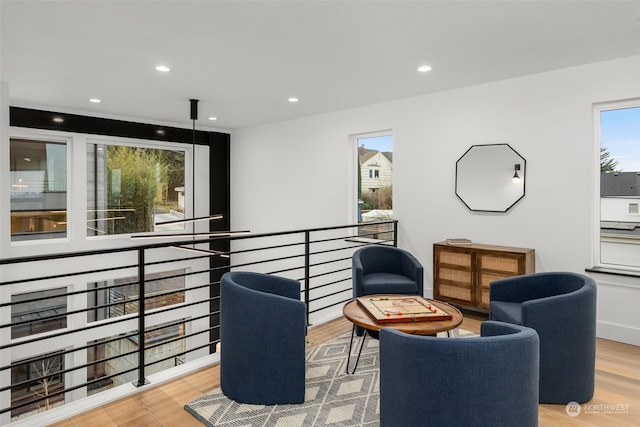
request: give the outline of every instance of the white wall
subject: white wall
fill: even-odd
[[[232,229],[250,229],[252,233],[350,223],[354,157],[348,135],[392,128],[394,140],[394,217],[400,221],[399,246],[412,251],[425,267],[426,295],[432,294],[432,244],[448,237],[467,237],[476,242],[535,248],[537,271],[581,271],[592,266],[594,174],[600,157],[594,143],[592,103],[640,97],[640,56],[635,56],[374,105],[234,131],[231,148]],[[506,213],[470,212],[454,194],[455,162],[473,144],[508,143],[527,160],[526,196]],[[598,334],[640,345],[640,279],[607,276],[599,288]]]

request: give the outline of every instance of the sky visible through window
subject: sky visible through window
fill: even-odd
[[[392,152],[392,135],[384,135],[386,136],[369,137],[363,138],[359,138],[358,141],[359,145],[365,145],[365,148],[375,150],[382,152]]]
[[[602,111],[600,116],[601,140],[601,145],[607,149],[610,154],[610,158],[618,162],[616,169],[625,172],[640,171],[640,107]]]
[[[640,107],[629,108],[603,111],[601,114],[601,143],[609,152],[612,158],[618,162],[617,168],[622,171],[626,172],[633,171],[640,171]],[[383,152],[392,152],[392,135],[387,136],[369,137],[359,139],[359,145],[364,144],[367,149],[377,150]]]

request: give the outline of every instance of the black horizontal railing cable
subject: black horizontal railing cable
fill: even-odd
[[[187,294],[219,285],[219,281],[191,284],[187,287],[149,292],[146,285],[163,280],[183,278],[232,269],[249,269],[253,266],[267,267],[271,264],[299,259],[301,263],[267,270],[268,275],[301,271],[301,298],[307,305],[307,322],[310,315],[344,303],[351,299],[351,266],[343,266],[352,258],[349,252],[363,245],[378,244],[397,245],[397,220],[370,223],[256,234],[243,234],[147,244],[132,247],[52,254],[37,256],[0,259],[0,266],[18,265],[37,272],[34,263],[56,260],[80,258],[130,252],[137,255],[137,261],[118,266],[91,270],[81,269],[64,273],[17,279],[0,282],[0,291],[12,285],[49,281],[85,275],[112,274],[116,271],[130,271],[137,268],[137,277],[123,282],[80,290],[1,303],[0,310],[9,310],[18,304],[31,304],[86,294],[88,298],[98,292],[115,292],[120,288],[137,286],[137,294],[114,302],[107,301],[82,308],[56,313],[39,317],[37,321],[42,323],[122,306],[125,313],[97,321],[87,321],[85,326],[70,328],[66,326],[61,330],[35,334],[32,338],[13,339],[9,343],[0,343],[0,351],[11,351],[12,348],[42,342],[120,323],[131,322],[137,325],[133,330],[97,340],[26,359],[13,361],[0,367],[0,371],[18,369],[26,364],[42,363],[53,355],[63,358],[73,353],[90,350],[98,345],[108,345],[126,339],[138,345],[136,349],[67,367],[66,365],[52,373],[44,373],[0,387],[0,393],[27,387],[55,376],[62,376],[81,369],[86,369],[129,356],[137,356],[136,366],[105,374],[78,384],[64,385],[62,389],[49,392],[45,394],[33,392],[31,398],[0,408],[0,414],[16,411],[22,413],[40,406],[42,402],[85,387],[89,387],[137,371],[136,386],[147,384],[146,367],[170,361],[199,350],[215,348],[219,341],[206,338],[181,351],[152,360],[145,360],[145,352],[171,344],[186,343],[186,339],[206,334],[219,328],[219,322],[189,333],[185,329],[187,324],[213,318],[219,311],[196,315],[188,313],[189,308],[212,302],[220,297],[199,298],[188,302]],[[255,243],[264,240],[265,244],[233,251],[207,253],[145,262],[146,254],[157,249],[174,248],[219,242],[250,240]],[[145,268],[175,262],[207,259],[213,256],[225,256],[233,260],[234,255],[242,255],[243,261],[239,263],[175,273],[175,270],[159,277],[146,277]],[[153,342],[146,342],[146,336],[170,327],[183,328],[182,333]],[[272,256],[262,259],[249,259],[252,253],[286,249],[300,249],[292,254]],[[173,320],[151,327],[147,326],[149,317],[178,310]],[[360,229],[355,235],[312,239],[312,235],[348,229]],[[182,293],[181,301],[165,306],[147,308],[146,304],[159,301]],[[0,324],[0,328],[13,328],[33,323],[33,319],[13,320],[9,323]],[[301,235],[301,241],[271,244],[272,238]],[[312,246],[344,241],[343,246],[315,250]],[[311,293],[322,289],[330,291],[312,298]],[[131,304],[135,311],[130,314],[126,313],[126,304]],[[346,296],[336,301],[328,300],[342,294]],[[376,226],[375,232],[364,230]],[[325,270],[312,273],[318,267]],[[319,255],[326,258],[314,261]],[[318,280],[330,277],[325,283]]]

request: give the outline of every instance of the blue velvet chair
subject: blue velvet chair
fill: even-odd
[[[352,257],[352,269],[353,297],[357,298],[365,295],[382,294],[403,294],[423,296],[423,282],[424,270],[422,266],[413,255],[406,251],[393,246],[383,245],[369,245],[356,250]],[[359,337],[363,334],[364,329],[358,326],[356,330]]]
[[[393,246],[381,245],[371,245],[360,248],[353,253],[352,260],[353,298],[365,295],[380,294],[398,294],[423,295],[423,281],[424,269],[414,256],[408,252]]]
[[[531,327],[536,330],[540,338],[540,403],[566,404],[572,401],[583,403],[593,398],[594,388],[596,336],[596,285],[594,280],[584,275],[567,272],[548,272],[513,277],[495,281],[490,284],[490,319]]]
[[[300,282],[271,275],[249,272],[230,272],[222,276],[220,294],[220,319],[221,355],[220,378],[222,391],[228,398],[241,403],[270,405],[300,403],[304,401],[305,379],[306,306],[300,299]]]
[[[383,328],[380,333],[380,427],[413,426],[499,427],[532,427],[538,425],[539,341],[537,334],[533,329],[500,322],[486,321],[481,324],[481,337],[463,338],[444,338],[409,335],[390,328]]]

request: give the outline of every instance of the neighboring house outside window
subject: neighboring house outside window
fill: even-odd
[[[392,181],[393,171],[393,162],[392,141],[391,134],[363,135],[357,138],[359,180],[358,178],[358,222],[373,222],[393,219]],[[390,233],[386,233],[392,226],[384,224],[361,227],[359,231],[359,236],[377,239],[387,239]]]
[[[378,151],[367,151],[366,148],[360,147],[360,151],[364,153],[359,155],[359,159],[362,171],[367,171],[369,173],[363,172],[361,182],[361,190],[363,194],[385,187],[392,187],[392,177],[393,165],[391,159],[391,153],[382,153]],[[388,200],[386,208],[392,203]],[[381,208],[381,206],[376,206],[376,208]]]
[[[595,258],[594,265],[623,269],[640,269],[640,216],[637,211],[640,200],[640,100],[597,105],[594,109],[594,120],[596,124],[596,141],[600,151],[599,197],[599,244],[594,248]]]
[[[638,216],[638,203],[633,200],[640,200],[640,172],[632,172],[601,173],[601,231],[600,236],[601,254],[600,258],[602,263],[606,264],[623,266],[640,267],[640,216]]]

